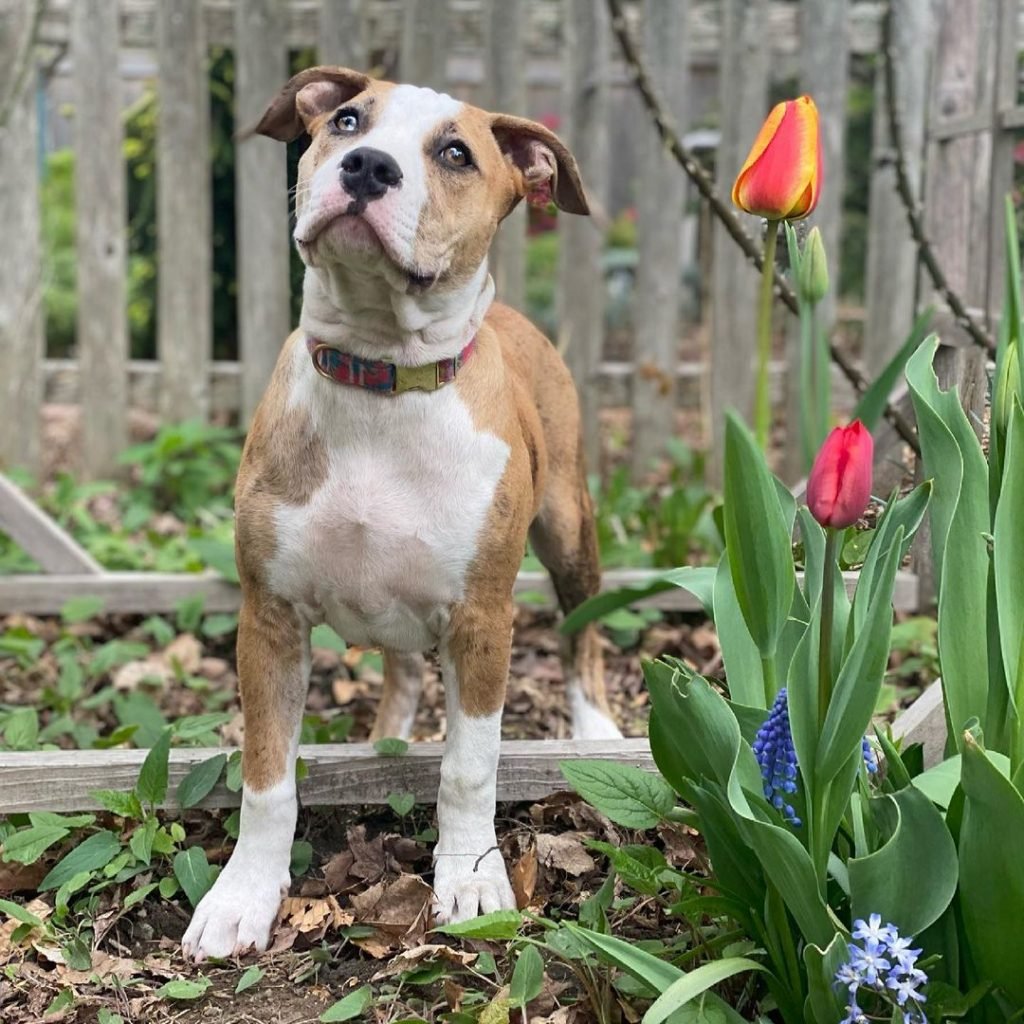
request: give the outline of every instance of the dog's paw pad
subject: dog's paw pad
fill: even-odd
[[[249,950],[261,951],[266,949],[269,943],[271,929],[280,905],[281,886],[251,886],[230,878],[227,869],[214,886],[199,903],[182,941],[182,951],[187,958],[200,962],[209,958],[224,958],[243,953]]]
[[[516,902],[499,851],[495,850],[481,859],[473,855],[438,856],[435,869],[434,896],[433,910],[436,924],[446,924],[468,920],[480,915],[503,909],[516,909]]]

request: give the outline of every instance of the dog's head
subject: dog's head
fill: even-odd
[[[543,125],[523,118],[490,113],[428,89],[377,81],[347,68],[313,67],[294,76],[267,108],[254,131],[285,142],[307,133],[311,141],[299,164],[294,237],[303,260],[312,267],[341,263],[379,270],[392,279],[404,277],[412,290],[465,283],[481,265],[498,224],[523,199],[545,203],[550,200],[567,212],[584,214],[589,211],[575,160],[558,138]]]

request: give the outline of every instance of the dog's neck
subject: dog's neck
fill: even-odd
[[[332,346],[361,357],[391,361],[403,365],[414,366],[453,357],[459,353],[478,330],[494,297],[494,285],[485,260],[466,284],[445,292],[411,293],[401,281],[400,288],[379,274],[348,266],[306,267],[300,327],[308,334]]]

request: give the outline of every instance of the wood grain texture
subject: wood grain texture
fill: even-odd
[[[104,611],[144,614],[172,611],[181,600],[202,595],[206,612],[236,612],[240,603],[240,590],[212,572],[196,574],[170,574],[135,572],[103,572],[100,576],[79,572],[48,575],[0,575],[0,615],[15,612],[56,614],[70,597],[95,596],[104,600]],[[520,571],[513,591],[523,602],[548,607],[555,607],[554,593],[549,577],[542,571]],[[666,610],[700,612],[700,604],[689,592],[680,588],[673,588],[641,601],[637,604]],[[643,586],[659,575],[658,571],[647,569],[608,570],[602,577],[602,590]],[[899,572],[896,579],[894,606],[901,611],[917,609],[917,579],[912,573]],[[857,573],[846,573],[847,589],[853,588]]]
[[[212,353],[212,256],[211,215],[212,193],[209,147],[210,122],[207,59],[201,0],[166,0],[158,7],[158,124],[156,133],[158,254],[157,344],[162,369],[161,414],[166,421],[207,418],[209,410],[209,364]]]
[[[369,62],[366,15],[368,6],[365,0],[319,0],[318,31],[316,41],[318,64],[353,68],[357,70],[366,70]]]
[[[608,89],[610,50],[610,30],[606,5],[588,0],[563,0],[564,51],[563,116],[561,135],[577,159],[590,205],[590,218],[563,214],[557,219],[560,239],[558,277],[558,347],[564,356],[575,381],[580,401],[584,449],[588,471],[597,472],[600,468],[600,443],[597,391],[595,384],[596,371],[602,357],[604,328],[604,291],[601,265],[609,162]]]
[[[487,48],[488,76],[485,80],[485,96],[480,102],[493,111],[529,117],[526,85],[527,57],[525,42],[528,3],[524,0],[503,0],[487,5]],[[497,299],[525,313],[527,204],[523,201],[501,224],[491,249],[491,268],[495,281]]]
[[[236,198],[239,343],[242,372],[242,421],[247,424],[266,387],[278,355],[291,327],[289,259],[290,250],[289,209],[285,145],[257,135],[240,142],[236,150]],[[235,5],[235,103],[236,125],[243,131],[256,123],[268,103],[288,78],[288,62],[284,34],[286,4],[281,0],[239,0]]]
[[[710,479],[720,483],[724,450],[724,411],[732,407],[748,420],[752,417],[754,390],[754,350],[756,335],[756,302],[759,274],[747,261],[721,225],[716,223],[713,232],[709,393],[706,434],[712,439],[708,468]],[[721,137],[716,160],[716,185],[720,193],[727,196],[767,112],[768,54],[764,42],[768,6],[765,0],[723,0],[721,7],[722,27],[722,48],[719,61],[719,102]],[[758,219],[740,214],[749,230],[758,237],[761,231]]]
[[[636,180],[638,260],[635,299],[634,373],[632,395],[631,471],[634,481],[641,481],[649,475],[653,463],[666,455],[666,441],[673,436],[679,337],[680,288],[682,268],[682,236],[680,227],[686,199],[686,178],[669,153],[664,150],[654,125],[645,117],[639,145],[641,155]],[[645,0],[642,11],[645,54],[653,82],[675,119],[678,133],[683,134],[689,125],[685,99],[689,90],[689,62],[685,38],[686,4],[683,0]]]
[[[120,71],[119,13],[116,5],[103,0],[82,0],[73,5],[71,26],[73,77],[75,97],[75,200],[77,235],[77,345],[82,367],[82,432],[84,473],[92,478],[109,477],[123,471],[116,460],[127,441],[127,365],[129,342],[126,307],[126,174],[123,154],[122,95]]]
[[[447,0],[403,0],[399,60],[399,81],[433,89],[439,92],[448,91],[448,54],[451,44],[449,33],[449,16]]]
[[[0,127],[0,202],[6,239],[0,247],[0,403],[3,427],[0,431],[0,470],[16,466],[37,470],[40,451],[40,428],[39,409],[42,395],[44,340],[37,144],[38,135],[34,64],[29,73],[14,79],[31,37],[35,11],[32,5],[16,0],[0,0],[0,90],[0,101],[6,116]]]
[[[103,572],[102,566],[27,495],[4,475],[0,473],[0,531],[10,537],[48,573],[70,573],[91,576]]]
[[[300,801],[306,806],[384,803],[390,793],[411,792],[419,804],[436,802],[443,743],[412,743],[404,756],[382,757],[367,743],[302,746],[298,751],[308,767],[308,775],[299,785]],[[147,750],[0,752],[0,815],[35,810],[63,811],[97,809],[101,806],[91,794],[96,789],[130,790],[134,785]],[[560,760],[587,758],[628,764],[649,771],[655,770],[646,738],[593,741],[503,741],[497,772],[497,800],[535,800],[570,788],[559,771]],[[176,809],[176,788],[192,766],[219,753],[232,753],[230,748],[178,748],[171,750],[168,799],[161,805]],[[233,807],[240,803],[240,794],[230,792],[222,783],[199,805],[204,808]]]

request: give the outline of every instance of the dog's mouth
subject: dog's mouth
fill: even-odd
[[[427,292],[438,282],[441,276],[438,272],[426,271],[419,267],[410,266],[396,256],[375,228],[363,215],[367,204],[351,199],[344,208],[336,208],[323,211],[307,224],[299,223],[293,237],[302,255],[311,255],[319,239],[332,227],[340,227],[345,241],[363,245],[368,243],[376,247],[399,272],[407,279],[409,292],[420,294]]]

